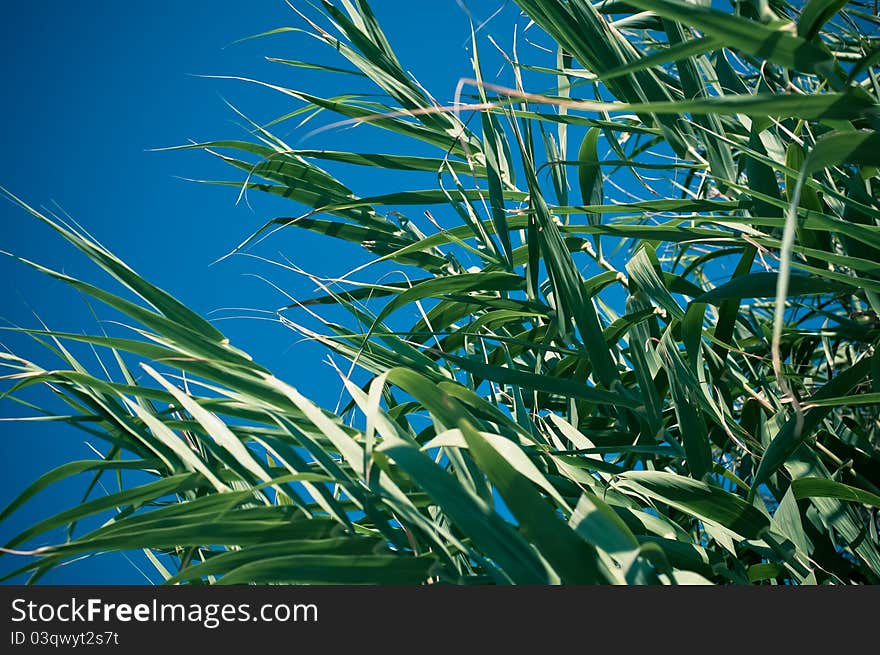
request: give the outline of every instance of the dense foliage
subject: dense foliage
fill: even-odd
[[[880,444],[877,407],[880,402],[880,193],[879,23],[871,3],[816,0],[797,6],[778,0],[741,1],[728,8],[667,0],[518,0],[533,38],[548,48],[550,62],[526,63],[507,51],[509,86],[484,81],[473,38],[473,80],[463,80],[453,106],[441,106],[405,71],[364,0],[340,0],[302,18],[305,30],[347,59],[384,97],[349,94],[327,98],[273,85],[292,99],[294,116],[319,112],[419,141],[418,155],[292,149],[266,127],[253,126],[254,140],[196,144],[244,172],[232,184],[289,198],[298,209],[268,222],[254,237],[303,229],[360,244],[379,260],[405,266],[410,282],[386,282],[364,267],[339,281],[313,277],[322,294],[279,311],[280,321],[349,360],[360,372],[340,375],[355,415],[346,420],[322,409],[232,345],[208,322],[147,282],[82,232],[27,207],[139,298],[139,303],[26,261],[130,317],[128,336],[28,330],[62,361],[44,365],[1,352],[9,399],[31,385],[44,385],[70,405],[72,416],[59,418],[106,441],[107,457],[70,463],[41,477],[0,515],[26,510],[28,498],[70,475],[91,475],[87,500],[38,523],[5,545],[17,554],[49,530],[70,525],[69,541],[28,551],[22,567],[38,576],[72,556],[145,548],[169,582],[526,583],[877,583],[880,579]],[[327,162],[397,172],[395,193],[358,198]],[[66,344],[86,342],[107,353],[120,375],[86,370]],[[95,481],[132,470],[147,473],[141,481],[98,496]],[[410,171],[433,172],[431,189],[405,186]],[[80,534],[76,522],[109,513],[106,524]],[[328,77],[349,74],[338,67],[320,67]]]

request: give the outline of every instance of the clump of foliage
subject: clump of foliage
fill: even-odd
[[[315,279],[322,294],[279,312],[280,320],[354,363],[362,377],[342,375],[354,421],[325,411],[230,344],[214,326],[142,278],[83,233],[30,209],[139,298],[139,303],[29,262],[130,318],[128,337],[27,330],[63,362],[50,368],[1,352],[11,399],[30,385],[45,385],[72,407],[71,424],[107,441],[107,457],[68,464],[41,477],[0,515],[2,521],[38,492],[71,475],[105,476],[135,469],[151,476],[37,523],[5,546],[17,550],[51,529],[71,526],[69,541],[33,550],[20,570],[41,574],[76,555],[145,548],[171,583],[714,583],[844,584],[880,582],[880,440],[878,436],[880,304],[880,122],[877,19],[869,2],[743,0],[724,12],[704,2],[664,0],[516,0],[555,54],[555,65],[526,64],[507,52],[512,84],[484,82],[474,38],[473,80],[462,82],[455,106],[441,107],[405,72],[365,0],[324,1],[321,17],[305,18],[306,30],[335,50],[376,86],[381,95],[325,97],[275,86],[294,100],[298,112],[327,112],[434,147],[436,156],[293,149],[266,128],[254,129],[255,140],[197,144],[245,173],[232,184],[285,197],[305,208],[268,222],[259,233],[304,229],[355,243],[412,273],[409,283],[370,281],[368,266],[342,281]],[[327,170],[329,162],[386,171],[436,173],[435,186],[361,198]],[[114,355],[119,379],[86,370],[66,346],[81,341]],[[298,313],[320,314],[330,304],[351,320],[324,320],[321,332],[303,326]],[[102,527],[74,536],[77,521],[113,512]]]

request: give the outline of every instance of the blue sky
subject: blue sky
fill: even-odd
[[[235,174],[200,152],[147,152],[152,148],[245,135],[239,120],[224,99],[259,123],[297,107],[291,100],[252,85],[197,75],[237,75],[264,79],[326,95],[345,92],[346,79],[270,64],[265,56],[341,64],[326,47],[304,36],[284,35],[234,44],[237,39],[284,25],[303,25],[282,0],[211,0],[65,3],[36,0],[7,6],[0,27],[0,65],[6,101],[0,107],[0,184],[31,204],[65,211],[142,275],[204,314],[231,307],[274,309],[285,303],[282,295],[252,274],[264,275],[293,294],[309,294],[312,288],[302,280],[249,258],[233,258],[211,265],[266,220],[293,211],[284,201],[251,196],[248,203],[236,203],[237,190],[185,182],[179,177],[236,179]],[[403,63],[442,101],[451,99],[458,78],[469,75],[468,22],[456,0],[437,0],[431,3],[373,0],[373,7]],[[271,322],[226,319],[217,325],[239,346],[326,407],[337,403],[338,378],[322,361],[324,352]],[[38,317],[57,330],[94,332],[99,325],[81,297],[6,257],[0,258],[0,320],[34,328]],[[39,474],[68,460],[93,457],[81,433],[60,426],[0,422],[4,466],[0,484],[0,504],[4,505]],[[93,267],[46,228],[9,203],[0,203],[1,249],[100,283]],[[298,230],[278,237],[260,251],[266,256],[285,255],[305,269],[331,275],[347,271],[363,254]],[[44,583],[143,583],[146,578],[123,556],[109,555],[76,562],[53,571]],[[83,492],[81,481],[49,490],[0,527],[1,542],[37,519],[69,506]],[[301,133],[286,134],[295,145],[383,152],[396,144],[377,129],[326,132],[301,142]],[[485,30],[508,44],[517,9],[503,0],[480,0],[467,3],[478,23],[503,5],[505,11]],[[343,181],[364,195],[394,180],[375,180],[367,170],[350,169]],[[0,341],[23,355],[47,361],[44,352],[15,335],[2,334]],[[7,403],[0,407],[2,417],[20,414],[21,410]],[[8,571],[15,562],[3,556],[0,571]],[[47,540],[64,538],[58,531]]]

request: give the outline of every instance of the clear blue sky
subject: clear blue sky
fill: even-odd
[[[234,40],[283,25],[302,25],[282,0],[155,0],[145,3],[93,0],[87,3],[35,0],[7,5],[0,28],[0,67],[5,97],[0,109],[0,184],[35,206],[56,203],[137,271],[204,314],[225,307],[277,308],[285,299],[250,273],[264,274],[295,294],[311,293],[310,285],[245,257],[210,265],[268,218],[294,212],[285,202],[251,196],[251,206],[235,203],[237,190],[184,182],[174,176],[236,179],[234,173],[200,152],[152,153],[146,149],[197,141],[241,137],[245,134],[224,98],[257,121],[267,121],[297,106],[289,99],[243,83],[195,77],[204,73],[251,76],[327,95],[344,92],[345,79],[266,63],[264,56],[339,63],[325,47],[306,37],[287,34],[233,45]],[[458,77],[469,75],[468,22],[456,0],[421,2],[373,0],[373,7],[405,65],[443,101],[451,98]],[[322,361],[323,351],[273,323],[228,319],[218,324],[234,342],[326,407],[335,405],[339,381]],[[98,327],[82,298],[3,256],[0,261],[0,320],[37,327],[35,313],[55,330],[94,332]],[[92,457],[81,433],[59,426],[0,422],[3,474],[0,478],[0,505],[4,505],[40,473],[65,461]],[[103,280],[88,262],[29,216],[5,202],[0,203],[0,248],[91,280]],[[326,274],[347,272],[358,253],[298,231],[280,236],[260,252],[268,256],[282,252],[305,269]],[[144,577],[120,555],[108,555],[73,563],[48,574],[44,583],[144,583]],[[84,489],[81,481],[48,492],[0,527],[3,542],[34,520],[74,504]],[[360,129],[320,135],[303,146],[383,152],[396,145],[376,129]],[[516,9],[504,0],[471,0],[467,3],[478,22],[504,5],[504,13],[486,30],[508,44]],[[358,193],[373,192],[379,183],[364,171],[351,170],[344,181]],[[43,351],[5,333],[0,340],[24,355],[48,361]],[[21,411],[7,403],[0,407],[4,417]],[[9,571],[16,561],[3,556],[0,571]],[[64,538],[60,531],[46,538],[45,543]],[[133,558],[150,572],[143,557]]]

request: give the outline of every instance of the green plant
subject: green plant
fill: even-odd
[[[462,83],[459,105],[441,108],[405,73],[364,0],[323,1],[324,28],[309,19],[310,29],[372,81],[388,98],[323,98],[276,86],[308,111],[327,111],[437,147],[436,157],[292,149],[264,127],[255,126],[256,140],[197,144],[247,174],[242,187],[288,197],[308,210],[269,221],[255,237],[275,228],[303,229],[361,244],[378,258],[420,271],[408,284],[314,279],[324,294],[279,312],[283,323],[322,343],[369,374],[365,385],[341,378],[358,418],[349,422],[320,408],[230,344],[215,327],[142,278],[91,239],[21,203],[134,293],[139,303],[26,261],[130,317],[129,338],[26,330],[64,362],[54,369],[1,352],[11,399],[26,386],[44,384],[73,408],[71,423],[109,442],[106,458],[67,464],[41,477],[0,515],[1,521],[50,484],[72,475],[99,476],[136,469],[152,477],[38,523],[5,546],[10,551],[54,527],[71,525],[69,542],[37,550],[22,568],[39,575],[73,555],[144,548],[171,582],[432,583],[877,583],[880,579],[880,442],[878,438],[880,292],[878,42],[868,31],[879,23],[865,4],[813,0],[799,10],[779,0],[738,2],[732,12],[666,0],[590,3],[585,0],[516,0],[557,49],[557,67],[530,65],[508,56],[517,83],[510,89],[483,81],[474,38],[474,80]],[[362,199],[319,166],[325,161],[389,170],[437,172],[436,186]],[[91,374],[65,346],[73,340],[111,352],[122,374],[117,381]],[[323,334],[299,325],[296,313],[331,304],[348,311],[350,325],[325,319]],[[112,511],[104,526],[73,537],[76,522]],[[536,93],[522,83],[526,71],[553,88]],[[166,571],[154,552],[172,555],[178,570]],[[430,208],[429,221],[415,220],[409,210]],[[418,309],[418,321],[405,325],[404,308]],[[633,181],[620,192],[611,187],[624,175]],[[575,159],[568,155],[574,134],[581,140]]]

